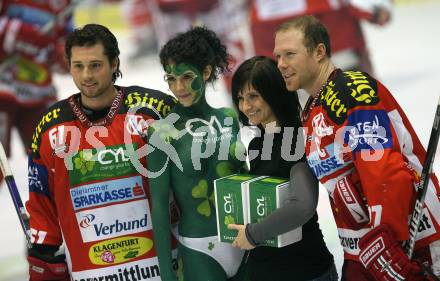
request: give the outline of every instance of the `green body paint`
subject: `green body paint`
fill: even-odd
[[[177,280],[171,265],[169,201],[169,195],[172,191],[180,209],[179,234],[185,237],[207,237],[217,235],[216,218],[213,189],[213,180],[231,174],[239,172],[245,163],[238,160],[235,153],[244,151],[236,148],[244,147],[237,139],[239,128],[236,112],[230,109],[215,109],[206,104],[204,82],[202,73],[193,67],[184,63],[176,65],[170,65],[165,69],[171,79],[182,78],[189,72],[197,75],[190,85],[192,91],[198,94],[197,98],[191,106],[176,105],[171,112],[176,114],[180,117],[175,123],[170,125],[165,132],[161,131],[163,125],[150,127],[149,134],[157,133],[175,149],[181,163],[182,171],[174,161],[167,161],[168,157],[162,150],[156,149],[148,154],[148,164],[151,171],[155,172],[160,170],[168,163],[159,177],[150,179],[150,189],[152,197],[152,214],[154,235],[161,238],[154,241],[159,260],[162,280]],[[189,270],[184,272],[185,280],[226,280],[226,275],[221,266],[209,256],[179,245],[179,254],[183,259],[184,268]],[[197,269],[186,266],[197,262]],[[203,157],[204,153],[209,156]]]

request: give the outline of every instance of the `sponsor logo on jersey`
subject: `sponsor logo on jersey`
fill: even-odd
[[[324,114],[322,113],[320,113],[315,116],[314,116],[312,121],[313,133],[317,135],[315,136],[321,137],[328,136],[333,134],[333,126],[328,126],[325,120]]]
[[[141,228],[145,228],[147,226],[148,220],[147,214],[145,214],[143,218],[139,219],[127,220],[126,219],[120,220],[116,219],[113,223],[109,224],[100,223],[98,224],[93,224],[94,230],[97,236],[110,235],[124,231],[129,231]]]
[[[48,124],[54,120],[59,118],[59,114],[61,110],[60,108],[54,108],[54,109],[46,113],[41,119],[38,124],[32,137],[32,141],[31,148],[34,153],[38,150],[38,141],[44,125]]]
[[[143,199],[122,204],[118,204],[77,212],[76,215],[78,226],[80,230],[83,241],[86,242],[97,241],[116,237],[124,235],[142,232],[152,229],[150,210],[147,199]]]
[[[74,155],[72,159],[73,169],[69,170],[69,179],[72,186],[85,182],[100,180],[138,173],[130,160],[130,156],[128,151],[135,151],[138,148],[136,143],[131,144],[112,146],[99,149],[89,149],[83,150]],[[129,145],[133,147],[130,150],[126,147]]]
[[[171,106],[166,104],[164,99],[156,98],[152,95],[150,98],[149,93],[143,93],[141,94],[137,92],[133,92],[128,94],[126,99],[125,100],[125,104],[126,104],[128,108],[137,107],[145,107],[151,109],[153,108],[159,112],[163,118],[165,116],[171,111]]]
[[[141,176],[132,177],[108,181],[85,185],[70,189],[71,198],[74,210],[78,210],[91,207],[94,207],[111,203],[121,202],[138,198],[145,198],[145,193],[142,187],[143,182]]]
[[[357,230],[353,230],[341,228],[338,228],[338,232],[341,245],[346,253],[353,255],[358,255],[360,250],[359,249],[358,243],[361,238],[364,235],[369,231],[370,231],[370,228],[365,228]]]
[[[85,228],[91,226],[93,221],[94,221],[95,217],[93,214],[88,214],[86,215],[85,215],[83,219],[79,222],[80,227]]]
[[[359,251],[358,244],[360,238],[354,237],[347,237],[339,236],[341,244],[341,246],[345,249],[350,249],[350,250],[358,252]]]
[[[145,281],[159,281],[161,280],[158,262],[156,257],[150,258],[127,262],[127,263],[118,264],[107,266],[101,266],[97,269],[93,269],[81,271],[72,272],[72,280],[77,281],[92,281],[96,280],[109,281],[126,281],[130,280]],[[177,271],[178,267],[178,263],[176,258],[176,251],[173,251],[173,255],[172,264],[173,270]]]
[[[33,162],[32,157],[29,157],[28,172],[29,191],[31,192],[35,192],[42,193],[48,195],[49,195],[48,184],[48,172],[46,168],[42,165],[36,164],[38,163]]]
[[[136,237],[128,236],[126,237],[121,237],[100,242],[95,244],[90,247],[89,251],[89,255],[90,261],[94,264],[99,265],[116,264],[129,261],[130,260],[142,256],[153,248],[153,242],[151,239],[144,237]]]
[[[339,121],[342,120],[348,110],[348,106],[342,101],[340,92],[335,89],[335,81],[330,81],[326,86],[324,91],[320,97],[322,105],[327,109],[329,117],[338,124],[342,123]]]
[[[148,128],[148,123],[142,116],[136,115],[127,115],[126,118],[126,128],[128,132],[132,135],[135,135],[146,136]]]
[[[375,83],[363,73],[359,71],[347,71],[343,73],[343,78],[336,81],[330,81],[326,86],[321,96],[320,100],[323,107],[326,111],[330,119],[337,124],[342,124],[346,119],[347,114],[350,109],[357,106],[378,104],[379,100],[377,93],[377,87]]]
[[[312,152],[307,156],[307,158],[309,165],[317,178],[320,179],[328,175],[329,175],[343,167],[348,165],[349,163],[340,158],[341,153],[342,149],[338,146],[333,143],[320,150],[325,153],[323,159],[320,152],[316,151]]]
[[[328,136],[333,134],[333,126],[328,126],[326,122],[325,117],[323,113],[320,113],[313,117],[312,123],[313,133],[314,137],[313,137],[315,148],[316,146],[316,151],[321,158],[323,158],[327,155],[324,148],[323,150],[321,147],[321,141],[322,137]]]
[[[346,85],[351,89],[350,97],[354,98],[356,104],[360,104],[371,105],[378,104],[379,100],[377,92],[377,86],[372,84],[369,78],[365,74],[360,71],[344,71],[344,76],[350,80]]]
[[[354,152],[358,152],[362,150],[382,150],[386,148],[391,148],[393,144],[392,140],[390,120],[385,110],[357,110],[348,116],[348,121],[345,134],[344,135],[344,142],[349,145],[350,149]]]

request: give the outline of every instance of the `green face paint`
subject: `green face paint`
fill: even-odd
[[[175,94],[177,98],[179,96],[175,92],[175,87],[178,80],[185,86],[185,88],[189,93],[194,95],[194,100],[193,98],[192,103],[196,103],[204,94],[205,91],[203,75],[197,68],[189,64],[183,63],[179,63],[178,65],[170,64],[165,67],[166,74],[165,75],[165,80],[168,84],[171,90]]]

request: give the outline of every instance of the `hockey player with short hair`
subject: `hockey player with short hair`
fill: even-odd
[[[28,254],[30,281],[53,280],[146,280],[161,280],[154,246],[151,219],[149,189],[145,158],[140,155],[146,144],[144,136],[150,123],[167,115],[175,103],[173,98],[159,91],[137,86],[122,87],[114,84],[117,78],[121,76],[118,43],[114,35],[104,25],[88,24],[68,35],[65,50],[73,80],[80,92],[54,104],[44,112],[35,130],[29,152],[29,200],[26,204],[30,217],[30,224],[33,245]],[[65,244],[66,258],[55,254],[61,244]]]
[[[440,277],[440,189],[436,175],[431,176],[422,213],[422,223],[418,229],[413,258],[409,259],[402,246],[403,242],[410,238],[409,217],[413,211],[417,188],[426,154],[422,145],[404,112],[386,87],[367,73],[359,71],[341,71],[331,61],[331,47],[329,35],[324,25],[312,16],[302,16],[282,24],[276,33],[274,53],[288,90],[305,89],[310,96],[302,114],[302,121],[305,128],[306,146],[305,150],[308,162],[315,175],[328,191],[332,208],[345,258],[342,270],[342,280],[363,281],[406,280],[410,281],[431,280],[421,265],[428,267],[436,275]]]

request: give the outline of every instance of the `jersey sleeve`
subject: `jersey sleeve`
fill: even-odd
[[[28,162],[29,199],[26,203],[26,208],[30,215],[30,224],[32,236],[31,241],[36,244],[56,245],[57,246],[61,245],[63,240],[59,224],[59,221],[53,193],[55,170],[52,166],[51,158],[54,157],[46,132],[37,126],[34,136],[34,142],[31,149],[29,149]]]
[[[385,100],[391,96],[390,92],[378,82],[370,78],[369,83],[378,86],[369,88],[369,95],[376,100],[375,104],[369,103],[365,100],[357,106],[355,105],[349,110],[344,131],[344,146],[349,152],[355,168],[350,178],[353,184],[361,190],[367,201],[369,208],[371,226],[377,226],[381,224],[388,224],[394,231],[397,239],[402,241],[408,239],[408,215],[412,206],[413,182],[413,176],[410,172],[401,151],[400,145],[395,130],[388,114],[390,109]],[[352,86],[350,95],[354,97],[361,97],[364,88]]]

